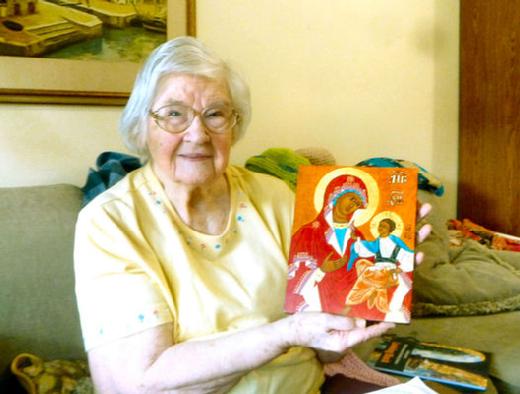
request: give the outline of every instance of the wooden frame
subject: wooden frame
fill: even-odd
[[[127,99],[140,64],[124,62],[113,63],[97,61],[84,61],[59,59],[10,57],[0,57],[0,103],[33,103],[56,104],[107,105],[124,105]],[[196,36],[196,9],[195,0],[169,0],[168,9],[168,38],[182,35]]]

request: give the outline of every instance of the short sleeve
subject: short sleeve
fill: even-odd
[[[173,322],[173,315],[168,300],[168,290],[161,278],[160,266],[140,230],[132,211],[113,213],[99,206],[92,209],[85,209],[80,213],[76,227],[74,255],[76,286],[76,294],[85,348],[87,351],[93,348],[162,324]]]
[[[275,235],[280,244],[281,249],[288,259],[291,239],[294,210],[295,197],[294,193],[285,182],[273,175],[253,172],[240,168],[234,167],[234,171],[241,171],[241,183],[240,187],[244,190],[270,229],[273,235]]]

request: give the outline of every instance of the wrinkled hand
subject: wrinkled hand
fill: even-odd
[[[432,230],[432,226],[429,224],[425,224],[417,229],[416,238],[416,246],[422,242],[428,237]],[[432,208],[431,204],[427,203],[421,204],[423,203],[418,202],[417,217],[417,224],[423,219],[431,212]],[[424,259],[424,254],[421,252],[417,252],[415,255],[415,262],[418,266]]]
[[[371,338],[379,336],[396,325],[391,323],[383,322],[366,327],[366,321],[362,319],[357,319],[343,316],[317,312],[304,312],[297,313],[287,318],[288,323],[286,336],[288,346],[298,346],[309,347],[330,352],[343,353],[348,349]]]

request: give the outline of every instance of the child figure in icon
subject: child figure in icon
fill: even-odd
[[[412,284],[412,275],[414,260],[414,252],[396,235],[392,233],[396,231],[396,221],[390,217],[398,218],[390,212],[383,212],[372,220],[378,221],[377,227],[378,237],[372,241],[357,239],[354,244],[349,265],[357,258],[355,267],[358,277],[352,289],[346,299],[346,304],[351,306],[365,303],[369,309],[375,308],[381,315],[381,320],[404,323],[410,321],[410,312],[406,306],[405,297],[409,297]],[[390,216],[379,220],[379,218],[386,215]]]

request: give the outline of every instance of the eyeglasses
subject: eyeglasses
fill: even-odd
[[[179,134],[185,131],[193,122],[195,116],[199,116],[204,126],[213,133],[218,134],[223,134],[229,132],[237,123],[239,116],[233,108],[225,105],[209,107],[199,112],[190,107],[178,104],[164,106],[155,111],[150,110],[149,114],[154,119],[156,124],[161,128],[166,131],[173,134]]]

